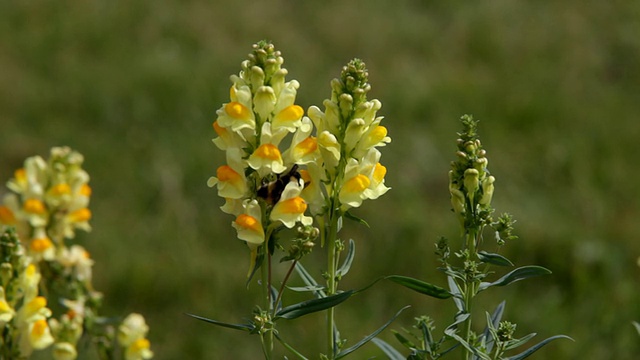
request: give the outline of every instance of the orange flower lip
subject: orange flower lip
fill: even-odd
[[[270,160],[277,161],[281,159],[281,155],[280,151],[275,145],[271,144],[262,144],[256,150],[254,154],[259,157],[262,158]]]

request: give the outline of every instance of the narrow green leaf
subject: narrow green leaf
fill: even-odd
[[[490,328],[493,327],[494,329],[498,328],[500,322],[506,305],[506,301],[502,301],[496,308],[491,316],[490,321],[488,321],[487,325],[484,330],[482,336],[486,340],[486,344],[487,352],[491,352],[494,344],[494,339],[490,336],[491,332]]]
[[[404,360],[407,358],[404,356],[398,351],[389,344],[386,342],[378,338],[373,338],[372,342],[379,347],[390,360]]]
[[[287,286],[287,289],[297,292],[308,292],[312,291],[314,292],[318,291],[322,291],[326,288],[325,287],[319,286],[313,286],[295,287],[291,287]]]
[[[452,296],[450,292],[445,289],[435,285],[413,278],[404,276],[396,275],[390,275],[385,277],[385,278],[408,288],[417,292],[430,296],[441,299],[446,299]]]
[[[300,262],[296,262],[295,269],[298,274],[299,274],[303,281],[307,286],[312,287],[322,288],[315,280],[307,271]],[[322,290],[318,290],[316,291],[312,290],[317,298],[322,298],[326,297],[326,293]]]
[[[355,255],[355,243],[353,239],[349,239],[349,247],[344,261],[340,268],[337,271],[337,275],[341,277],[347,274],[349,271]]]
[[[374,338],[385,329],[405,310],[411,306],[406,306],[401,309],[388,321],[379,328],[369,335],[364,338],[354,345],[344,350],[337,354],[335,358],[337,360],[344,357],[358,349],[370,341]]]
[[[524,266],[516,269],[510,272],[499,279],[491,283],[483,282],[479,285],[478,292],[482,291],[492,286],[505,286],[517,281],[540,275],[546,275],[551,274],[551,271],[541,266],[532,265],[530,266]]]
[[[503,256],[496,253],[490,253],[483,251],[478,252],[478,258],[482,261],[482,262],[500,266],[514,266],[514,264],[507,258]]]
[[[513,339],[507,342],[504,349],[505,351],[508,350],[514,349],[525,344],[526,343],[538,334],[534,333],[531,333],[519,339]]]
[[[344,214],[344,216],[348,219],[356,222],[369,228],[370,228],[369,224],[363,219],[355,215],[348,211],[347,210]]]
[[[253,277],[262,264],[264,257],[263,253],[256,256],[256,259],[252,269],[250,269],[249,275],[246,282],[246,287],[248,288]]]
[[[517,355],[506,358],[505,360],[521,360],[526,358],[547,344],[552,341],[557,339],[564,338],[574,341],[571,337],[564,335],[557,335],[546,339],[535,345],[523,352]]]
[[[414,344],[404,336],[398,332],[394,330],[391,330],[391,331],[399,342],[404,346],[408,348],[408,349],[412,349],[415,348],[415,344]]]
[[[462,299],[463,297],[460,289],[453,276],[449,275],[448,274],[447,279],[450,290],[451,295],[452,293],[453,299],[453,300],[458,310],[458,311],[462,312],[465,311],[465,307],[464,303]]]
[[[254,326],[251,324],[235,324],[227,323],[199,316],[192,314],[186,313],[186,315],[205,322],[213,324],[219,326],[233,329],[238,330],[250,332],[254,330]]]
[[[459,343],[466,349],[474,354],[474,355],[483,360],[491,360],[491,357],[485,353],[482,352],[472,346],[466,341],[461,337],[454,332],[452,333],[448,333],[447,335],[453,338]]]
[[[307,314],[327,309],[336,306],[350,297],[354,292],[354,290],[350,290],[344,292],[322,298],[313,299],[305,301],[292,305],[283,308],[277,312],[275,318],[294,319]]]

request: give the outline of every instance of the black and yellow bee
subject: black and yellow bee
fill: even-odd
[[[264,181],[260,188],[257,191],[257,196],[265,200],[270,205],[275,205],[279,201],[283,191],[289,182],[295,181],[297,184],[302,177],[298,169],[298,165],[294,164],[288,172],[281,174],[277,174],[275,180],[271,181]]]

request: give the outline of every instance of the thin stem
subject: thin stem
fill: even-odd
[[[274,307],[273,312],[275,316],[275,314],[276,310],[282,296],[283,291],[290,276],[297,263],[297,260],[293,260],[291,265],[283,280],[282,284],[279,290],[278,295],[274,303]]]
[[[262,290],[263,306],[266,312],[271,313],[272,307],[270,286],[271,282],[271,271],[270,262],[271,258],[268,249],[271,238],[272,230],[268,229],[265,237],[266,241],[262,246],[264,252],[263,256],[267,259],[268,264],[261,264],[261,278]],[[273,348],[273,329],[269,328],[265,333],[261,333],[261,339],[264,355],[267,360],[271,359]]]
[[[470,315],[465,322],[464,329],[464,340],[470,345],[472,330],[472,305],[473,299],[476,293],[476,283],[475,278],[469,278],[469,273],[468,273],[465,280],[465,291],[464,295],[465,307],[466,312]],[[471,261],[475,260],[476,254],[476,241],[477,229],[468,230],[466,237],[466,241],[468,253],[467,261]],[[471,359],[472,353],[465,348],[462,358],[466,360]],[[470,275],[475,277],[475,274]]]
[[[308,360],[307,358],[296,350],[290,345],[282,340],[276,333],[275,335],[276,339],[286,348],[291,351],[294,355],[296,355],[298,359],[303,360]]]
[[[328,296],[335,294],[337,290],[336,271],[336,261],[337,251],[336,247],[338,216],[334,203],[330,213],[329,228],[325,235],[329,238],[324,242],[327,244],[328,252],[328,268],[327,291]],[[327,319],[327,338],[328,342],[327,347],[327,356],[331,359],[335,358],[336,341],[334,329],[335,325],[335,307],[328,308]]]

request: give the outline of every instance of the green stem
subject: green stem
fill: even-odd
[[[475,274],[467,274],[465,284],[465,295],[464,293],[465,308],[466,312],[470,315],[465,322],[464,327],[464,339],[469,345],[473,345],[470,343],[472,332],[472,305],[473,299],[476,293],[476,287]],[[475,261],[476,255],[476,237],[478,230],[476,229],[470,229],[467,233],[466,238],[466,242],[468,253],[467,261]],[[463,359],[468,360],[472,358],[472,353],[468,350],[465,349],[463,353]]]
[[[330,296],[335,294],[337,290],[336,271],[336,251],[337,226],[338,218],[335,209],[332,209],[329,222],[329,228],[326,235],[328,236],[327,242],[328,254],[328,268],[327,291],[327,295]],[[327,341],[328,339],[327,355],[330,359],[334,359],[335,355],[336,341],[334,329],[335,325],[335,307],[328,308],[327,319]]]
[[[290,276],[297,263],[297,260],[293,260],[291,265],[283,280],[282,284],[279,290],[278,295],[274,303],[273,302],[274,306],[273,313],[275,315],[276,310],[282,296],[283,291]]]
[[[266,240],[262,248],[264,259],[261,265],[261,274],[262,294],[263,306],[265,311],[270,314],[272,310],[271,294],[270,289],[270,261],[271,261],[268,248],[272,231],[267,229]],[[269,328],[265,332],[261,333],[261,338],[264,356],[267,360],[271,359],[273,350],[273,329]],[[264,264],[266,260],[267,264]]]

